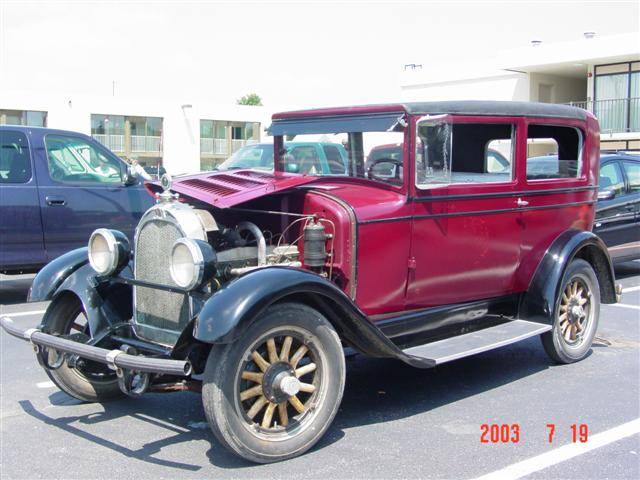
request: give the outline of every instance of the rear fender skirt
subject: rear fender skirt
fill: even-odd
[[[589,262],[594,269],[598,278],[602,303],[615,303],[616,299],[613,267],[606,246],[600,238],[590,231],[572,230],[567,230],[557,237],[545,253],[539,264],[526,292],[523,296],[519,308],[519,318],[542,323],[553,323],[554,319],[553,314],[557,299],[560,293],[562,278],[568,264],[575,258],[580,258]]]
[[[332,324],[343,340],[362,353],[373,357],[396,358],[416,367],[425,368],[433,366],[430,360],[408,355],[398,348],[381,330],[371,323],[367,317],[342,290],[324,278],[305,270],[283,267],[269,267],[251,272],[228,283],[208,299],[195,321],[193,329],[193,338],[206,343],[232,343],[271,305],[283,301],[291,301],[304,302],[322,312]]]
[[[79,298],[84,308],[89,326],[91,337],[96,337],[113,325],[121,323],[129,322],[132,317],[132,307],[133,299],[131,286],[121,283],[103,281],[99,282],[92,267],[87,263],[70,274],[51,296],[52,302],[63,295],[72,294]],[[49,331],[46,314],[40,327],[45,332]]]

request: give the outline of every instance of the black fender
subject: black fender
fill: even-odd
[[[582,258],[591,264],[598,278],[602,303],[616,303],[615,277],[611,260],[606,246],[602,240],[592,232],[579,230],[567,230],[557,237],[545,253],[537,268],[526,292],[522,297],[519,308],[519,318],[544,323],[553,324],[554,318],[553,314],[558,297],[560,293],[562,279],[567,266],[575,258]]]
[[[88,262],[87,248],[85,247],[67,253],[48,264],[36,275],[29,293],[28,301],[55,301],[64,295],[72,294],[78,297],[84,308],[92,337],[98,336],[115,324],[128,322],[132,315],[132,289],[129,285],[98,280],[95,272]],[[51,320],[46,314],[40,327],[43,331],[48,332],[49,328],[47,322]]]
[[[208,299],[196,318],[193,327],[193,336],[196,340],[207,343],[232,343],[270,306],[280,301],[295,301],[305,303],[321,312],[332,324],[342,339],[355,349],[368,356],[387,358],[396,358],[416,367],[425,368],[434,366],[430,360],[405,354],[378,328],[367,317],[342,290],[326,279],[312,272],[300,269],[274,266],[255,270],[229,282]]]
[[[50,262],[39,271],[35,277],[29,291],[27,301],[34,302],[50,301],[56,292],[65,280],[82,266],[89,263],[88,256],[88,247],[82,247],[66,253]]]

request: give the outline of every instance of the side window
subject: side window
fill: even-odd
[[[5,184],[20,184],[27,183],[31,178],[31,165],[27,139],[23,133],[15,131],[0,130],[0,183]]]
[[[318,155],[315,146],[297,146],[288,151],[288,154],[286,155],[287,163],[294,163],[296,168],[296,173],[315,175],[316,174],[323,174],[322,168],[320,164]]]
[[[582,173],[582,161],[581,157],[582,143],[582,134],[578,129],[571,127],[547,125],[529,125],[527,139],[527,180],[559,179],[580,177]]]
[[[625,171],[629,184],[629,189],[630,193],[640,193],[640,163],[625,161],[623,161],[623,167]]]
[[[323,150],[325,154],[328,164],[329,169],[331,174],[343,175],[346,174],[346,166],[342,156],[338,147],[331,145],[323,145]]]
[[[452,184],[498,183],[509,182],[513,177],[513,156],[515,140],[515,128],[512,124],[468,123],[418,123],[416,161],[416,185],[422,189]]]
[[[49,169],[52,178],[57,181],[67,183],[88,183],[113,184],[122,182],[122,164],[118,159],[107,155],[101,151],[94,145],[79,137],[52,135],[46,135],[45,140]]]
[[[599,191],[614,191],[617,195],[621,195],[624,191],[624,183],[620,168],[616,162],[606,163],[600,170],[599,179]]]

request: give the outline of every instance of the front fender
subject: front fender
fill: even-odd
[[[603,303],[615,303],[615,288],[613,267],[605,244],[599,237],[590,231],[568,230],[557,237],[545,253],[520,303],[519,317],[527,320],[553,324],[556,301],[560,292],[562,279],[567,265],[575,258],[581,258],[589,262],[595,270],[600,285],[601,299]]]
[[[80,268],[89,263],[88,256],[88,247],[82,247],[66,253],[50,262],[38,272],[34,279],[27,298],[27,302],[39,302],[51,300],[56,292],[67,278]]]
[[[373,324],[342,290],[326,279],[306,270],[274,266],[253,271],[228,283],[207,300],[194,322],[193,338],[206,343],[232,343],[271,305],[280,301],[297,301],[306,303],[323,313],[332,324],[342,339],[364,354],[377,357],[396,358],[417,367],[426,368],[434,365],[430,360],[406,354],[401,350]]]

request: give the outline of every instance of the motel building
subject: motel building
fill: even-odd
[[[210,170],[244,145],[260,142],[262,130],[268,121],[269,115],[264,107],[213,104],[206,101],[185,101],[165,99],[156,100],[113,96],[94,96],[39,92],[1,91],[0,96],[0,124],[26,125],[75,131],[90,135],[122,158],[129,160],[135,160],[155,173],[162,167],[172,175]]]
[[[582,37],[570,42],[550,43],[534,39],[528,47],[498,52],[493,58],[477,59],[461,59],[442,65],[413,64],[405,65],[400,77],[401,98],[406,101],[463,100],[501,100],[532,101],[573,105],[589,110],[598,118],[601,130],[601,147],[603,151],[640,150],[640,33],[635,33],[601,37],[595,32],[586,32]],[[536,154],[553,153],[540,146]]]

